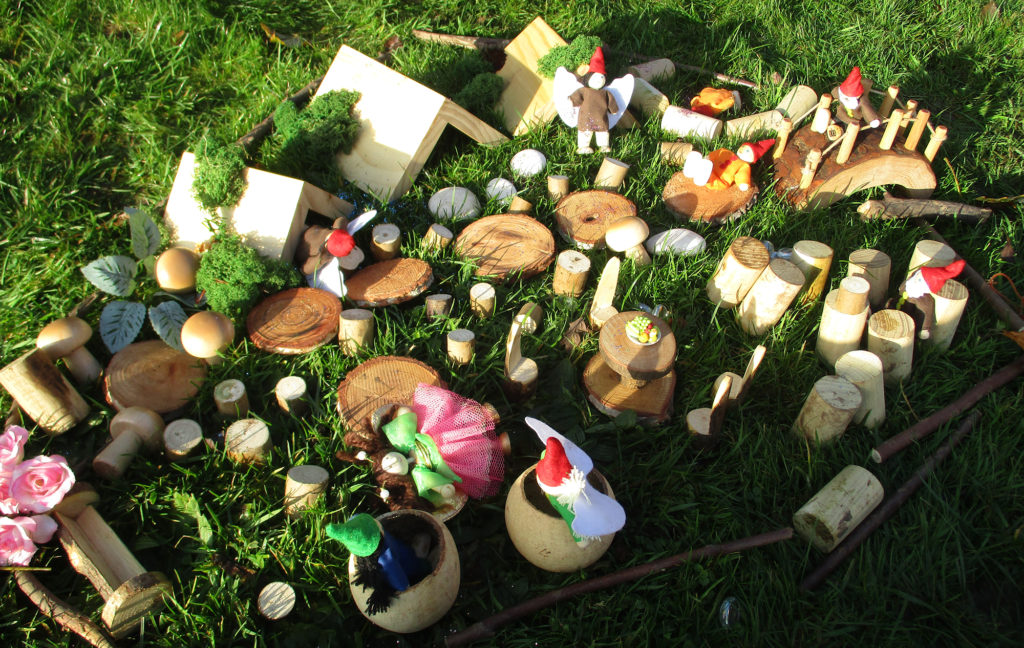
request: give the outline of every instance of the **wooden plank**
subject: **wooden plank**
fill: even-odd
[[[553,47],[568,45],[542,18],[536,17],[505,49],[506,63],[497,74],[507,82],[497,107],[504,114],[506,129],[517,136],[548,122],[557,115],[553,100],[553,79],[547,79],[537,74],[537,61]]]

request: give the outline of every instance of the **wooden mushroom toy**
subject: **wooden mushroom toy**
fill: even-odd
[[[613,222],[607,229],[605,233],[605,242],[608,248],[616,252],[624,252],[627,258],[631,259],[638,265],[647,265],[651,264],[651,258],[644,246],[649,233],[649,228],[646,222],[635,216],[629,216]]]
[[[210,365],[218,364],[221,360],[219,355],[233,340],[235,331],[233,323],[226,315],[213,311],[202,311],[189,317],[182,327],[181,334],[182,346],[186,352],[195,357],[203,359]]]
[[[68,369],[78,385],[87,385],[93,383],[99,378],[102,368],[95,358],[84,346],[92,336],[92,329],[85,321],[77,317],[67,317],[50,322],[42,329],[37,337],[36,344],[54,362],[63,357]]]
[[[131,461],[140,450],[155,452],[163,446],[163,434],[165,426],[162,417],[154,411],[138,406],[124,408],[111,419],[109,428],[112,441],[95,456],[92,463],[94,471],[104,479],[115,479],[123,475]]]
[[[199,266],[199,257],[195,252],[189,249],[180,247],[173,247],[163,252],[156,260],[154,267],[154,273],[159,287],[166,292],[175,293],[186,293],[195,289],[196,277]]]

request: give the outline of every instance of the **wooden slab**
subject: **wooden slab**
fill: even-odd
[[[759,190],[756,184],[752,183],[746,191],[742,191],[735,184],[723,189],[711,189],[706,186],[697,186],[680,171],[674,174],[667,183],[663,192],[663,201],[667,209],[677,216],[694,222],[698,221],[716,224],[722,224],[741,216],[755,200]]]
[[[803,127],[792,136],[783,154],[775,163],[776,192],[799,209],[822,208],[864,189],[884,185],[900,185],[906,188],[906,194],[913,198],[928,198],[936,187],[936,178],[929,162],[921,153],[904,149],[902,138],[898,137],[891,150],[878,149],[882,128],[861,132],[846,164],[840,165],[834,162],[838,147],[824,156],[813,181],[806,190],[799,189],[802,168],[808,151],[815,148],[824,151],[828,144],[824,135],[812,132],[809,127]]]
[[[506,83],[496,108],[504,115],[506,129],[517,136],[552,120],[557,114],[553,101],[553,80],[540,76],[537,71],[537,61],[555,46],[568,45],[542,18],[538,17],[505,47],[506,63],[497,73]]]
[[[652,381],[640,388],[628,387],[622,383],[620,375],[605,363],[602,354],[598,353],[593,356],[584,370],[583,381],[590,401],[605,414],[614,417],[629,409],[636,412],[641,423],[648,424],[658,424],[667,421],[671,414],[677,373],[673,370],[662,377]]]
[[[653,315],[637,311],[625,311],[617,314],[608,320],[601,329],[599,337],[599,347],[606,364],[619,375],[638,380],[653,380],[664,376],[671,370],[675,360],[677,347],[673,332],[665,321]],[[634,318],[641,315],[646,317],[657,326],[661,335],[659,341],[651,345],[642,345],[629,338],[624,326]]]
[[[503,281],[511,274],[521,273],[521,278],[527,278],[545,271],[554,258],[555,248],[553,236],[548,228],[533,218],[520,214],[502,214],[482,218],[472,223],[463,230],[456,240],[456,250],[463,257],[477,264],[476,276],[493,276]]]
[[[418,384],[423,383],[434,386],[445,386],[437,371],[420,361],[405,357],[393,356],[382,356],[368,360],[349,372],[338,388],[338,412],[348,427],[364,437],[373,434],[372,416],[377,409],[385,405],[396,404],[411,406],[413,394]]]
[[[247,328],[250,339],[257,348],[267,352],[288,355],[302,354],[314,350],[337,335],[341,306],[339,299],[331,293],[313,288],[299,287],[280,292],[270,296],[256,305],[247,318]]]
[[[346,281],[347,289],[347,298],[360,307],[364,308],[385,306],[400,303],[411,299],[419,295],[429,288],[433,281],[433,274],[430,266],[424,261],[412,258],[396,258],[371,265],[358,272]]]
[[[185,406],[197,393],[207,375],[206,363],[183,352],[177,351],[160,340],[131,343],[114,355],[105,372],[104,385],[107,401],[119,410],[133,406],[141,406],[162,414],[172,412]]]
[[[563,197],[555,206],[555,216],[559,231],[566,239],[583,249],[590,249],[596,247],[603,247],[605,231],[609,225],[622,218],[637,215],[637,209],[634,203],[620,194],[615,192],[600,190],[589,190],[570,193]]]

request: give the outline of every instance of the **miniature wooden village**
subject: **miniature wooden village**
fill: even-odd
[[[578,131],[578,155],[602,159],[591,186],[571,187],[566,176],[547,173],[545,154],[526,145],[508,163],[513,181],[496,177],[484,199],[462,186],[445,187],[428,201],[435,224],[411,231],[395,214],[376,215],[308,182],[252,167],[244,170],[240,200],[210,212],[193,196],[197,156],[184,152],[162,215],[173,245],[135,253],[154,256],[158,286],[187,307],[167,306],[167,326],[152,322],[161,339],[137,340],[101,316],[109,356],[100,362],[84,349],[93,328],[78,316],[48,324],[39,334],[38,346],[0,370],[0,383],[21,411],[12,418],[39,434],[60,435],[86,424],[95,405],[82,396],[99,392],[113,411],[107,444],[52,510],[68,561],[104,599],[101,629],[86,620],[57,622],[95,645],[137,633],[144,618],[176,596],[173,582],[158,564],[143,565],[103,519],[103,483],[123,477],[135,461],[189,462],[197,453],[220,452],[240,466],[286,472],[280,506],[295,520],[324,503],[339,465],[360,465],[378,506],[353,516],[326,516],[327,541],[350,554],[347,579],[353,603],[369,622],[394,633],[414,633],[444,620],[460,591],[460,549],[444,522],[484,498],[504,499],[504,524],[517,551],[540,571],[576,573],[600,560],[632,513],[615,501],[615,487],[581,446],[536,418],[526,418],[536,461],[521,474],[505,474],[510,422],[520,425],[550,359],[531,358],[529,338],[545,325],[544,311],[556,304],[578,305],[579,317],[562,335],[565,355],[577,360],[575,378],[591,407],[612,419],[629,412],[642,427],[680,421],[694,452],[711,452],[727,441],[721,430],[759,392],[759,374],[774,361],[766,346],[774,328],[800,304],[821,304],[814,345],[821,371],[791,424],[792,435],[813,450],[840,443],[850,427],[881,428],[894,389],[917,372],[920,348],[949,349],[968,301],[1000,299],[939,235],[921,238],[907,267],[892,263],[896,250],[859,249],[840,259],[827,241],[785,240],[782,248],[727,228],[769,191],[795,210],[819,210],[878,186],[900,194],[864,203],[865,219],[977,210],[928,199],[937,184],[932,167],[948,134],[923,104],[847,70],[824,92],[797,84],[771,109],[742,106],[736,88],[720,81],[689,96],[669,97],[657,88],[675,69],[667,58],[636,64],[614,79],[600,49],[580,70],[560,68],[552,80],[537,73],[538,59],[565,41],[539,17],[506,46],[500,106],[507,135],[431,89],[344,45],[310,101],[330,91],[358,91],[359,131],[350,151],[336,154],[344,179],[385,205],[412,188],[448,124],[468,137],[463,146],[499,145],[559,119]],[[685,314],[672,305],[638,306],[619,283],[622,269],[707,254],[705,237],[729,237],[716,269],[698,283],[718,318],[734,318],[751,344],[745,360],[706,386],[707,406],[674,412],[678,390],[698,388],[687,381]],[[862,465],[848,465],[788,517],[792,528],[741,540],[720,551],[739,551],[797,536],[825,555],[847,555],[896,508],[872,470],[977,402],[983,393],[967,393],[943,410],[878,445]],[[304,284],[262,294],[239,318],[205,307],[195,279],[218,233],[214,221],[260,255],[299,269]],[[616,132],[639,119],[661,119],[660,162],[677,168],[662,190],[663,205],[680,226],[656,232],[624,191],[633,166],[653,161],[614,157]],[[242,344],[252,354],[302,355],[331,344],[360,362],[335,385],[313,375],[281,375],[271,398],[248,391],[246,375],[220,365],[225,349]],[[321,393],[331,393],[345,447],[332,461],[285,466],[270,459],[280,438],[267,422],[267,407],[291,417],[305,416]],[[445,321],[455,311],[466,313],[445,335],[445,355],[428,360],[373,352],[375,339],[389,334],[389,310],[421,308],[426,321]],[[492,352],[503,358],[504,381],[494,397],[511,406],[477,402],[448,389],[450,378]],[[296,603],[295,583],[275,581],[262,590],[256,607],[269,622],[284,619]],[[437,255],[449,255],[470,267],[465,291],[452,295],[430,264]],[[211,387],[220,430],[181,415],[189,403]],[[551,302],[500,303],[526,281],[550,284]],[[480,339],[472,323],[504,317],[502,340]],[[451,646],[498,631],[487,622],[448,638]],[[987,386],[992,391],[1024,372],[1020,359]],[[1003,305],[997,313],[1011,330],[1024,330],[1024,321]],[[514,183],[538,177],[545,194],[518,192]],[[825,579],[827,571],[808,576],[808,589]]]

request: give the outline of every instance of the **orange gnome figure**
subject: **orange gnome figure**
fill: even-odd
[[[740,146],[735,154],[727,149],[718,149],[709,154],[708,158],[713,166],[706,185],[710,189],[719,190],[727,188],[735,184],[741,191],[746,191],[750,188],[751,180],[751,165],[760,159],[775,143],[775,139],[767,139],[752,143],[745,143]]]

